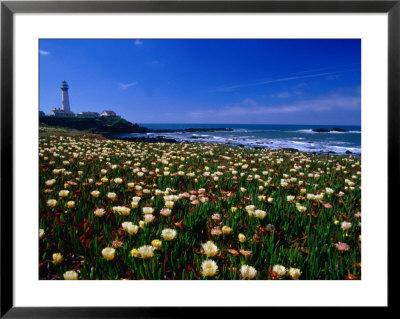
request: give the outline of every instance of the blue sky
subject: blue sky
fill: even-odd
[[[361,40],[298,40],[257,40],[205,40],[193,39],[187,40],[151,39],[67,40],[42,39],[39,44],[40,74],[40,109],[48,113],[55,107],[61,107],[61,81],[66,80],[69,85],[70,104],[72,112],[112,110],[133,123],[203,123],[244,124],[278,124],[361,125]]]

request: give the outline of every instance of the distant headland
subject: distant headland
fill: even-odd
[[[178,129],[174,130],[170,129],[162,129],[154,130],[134,124],[126,120],[112,110],[105,110],[100,113],[91,111],[76,113],[71,111],[68,92],[69,86],[65,80],[61,84],[61,108],[54,108],[47,116],[43,111],[39,111],[39,123],[49,126],[66,128],[100,134],[107,134],[111,136],[113,134],[138,133],[165,133],[188,132],[203,132],[226,131],[232,131],[232,128],[194,128]]]

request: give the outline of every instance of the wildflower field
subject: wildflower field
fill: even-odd
[[[282,150],[250,149],[219,144],[191,143],[137,143],[88,137],[54,136],[40,137],[39,145],[39,279],[46,279],[156,280],[163,279],[183,280],[208,279],[289,279],[311,280],[324,279],[361,279],[361,157],[318,155]]]

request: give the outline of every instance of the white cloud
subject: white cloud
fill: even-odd
[[[189,118],[204,119],[211,117],[224,119],[223,118],[235,116],[238,117],[253,117],[265,115],[286,115],[306,112],[310,113],[317,112],[325,112],[335,110],[351,110],[353,111],[360,110],[361,106],[361,99],[357,96],[344,96],[332,94],[326,97],[322,97],[318,98],[290,103],[286,103],[278,105],[260,105],[253,101],[253,103],[249,103],[250,99],[246,99],[238,104],[224,107],[220,109],[206,110],[195,110],[190,112],[185,115]]]
[[[130,87],[137,85],[139,83],[136,81],[134,82],[129,83],[123,84],[125,83],[120,83],[118,84],[120,89],[123,90],[125,90],[129,88]]]
[[[289,92],[282,92],[280,93],[279,94],[278,92],[277,97],[282,99],[289,98],[291,96]]]
[[[332,68],[324,68],[320,69],[317,69],[305,71],[297,72],[289,74],[278,76],[274,78],[267,79],[258,81],[259,82],[225,85],[218,87],[212,91],[216,91],[229,92],[237,89],[249,87],[272,84],[274,83],[290,81],[311,78],[320,77],[324,77],[328,79],[335,79],[340,76],[340,74],[348,72],[360,70],[359,68],[346,69],[342,70],[335,70],[323,72],[314,72],[317,71],[321,71],[330,69]],[[353,65],[352,63],[348,65]]]
[[[136,38],[135,43],[136,46],[144,44],[143,43],[143,41],[139,40],[141,39],[137,39]]]
[[[42,55],[46,56],[50,55],[50,52],[48,51],[43,50],[39,50],[40,55]]]

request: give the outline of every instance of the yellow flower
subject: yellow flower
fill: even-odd
[[[145,222],[143,221],[139,221],[139,226],[140,228],[144,228]]]
[[[74,208],[75,206],[75,202],[73,201],[68,201],[67,205],[69,209],[70,208]]]
[[[214,260],[206,260],[202,262],[201,267],[202,268],[201,273],[204,275],[202,276],[211,277],[217,274],[218,270],[218,267]]]
[[[300,269],[296,268],[294,268],[290,267],[289,270],[289,274],[292,279],[296,280],[300,277],[301,273]]]
[[[231,212],[236,212],[237,211],[237,207],[232,206],[231,208]]]
[[[47,180],[45,183],[46,186],[53,186],[55,184],[56,180],[54,179],[50,179],[52,180]]]
[[[177,233],[176,230],[172,229],[167,229],[169,228],[162,230],[161,236],[166,240],[168,241],[172,241],[176,236]]]
[[[102,254],[104,258],[105,259],[109,261],[113,260],[115,256],[115,249],[111,247],[107,247],[102,250]]]
[[[102,179],[101,177],[101,182],[105,183],[108,182],[108,178],[107,177],[103,177]]]
[[[161,249],[162,247],[162,242],[160,240],[156,239],[154,239],[153,241],[152,239],[151,245],[157,250]]]
[[[59,192],[59,196],[62,197],[67,197],[69,193],[69,191],[67,190],[62,190]]]
[[[139,253],[137,249],[135,248],[130,251],[132,252],[130,252],[132,257],[139,257],[140,254]]]
[[[152,207],[143,207],[142,210],[143,214],[152,214],[154,210]]]
[[[130,208],[122,206],[115,206],[112,208],[114,213],[119,213],[117,214],[122,215],[126,216],[130,214]]]
[[[137,201],[132,201],[131,204],[132,209],[133,208],[137,208],[139,204]]]
[[[77,273],[73,270],[69,270],[71,271],[66,271],[63,275],[64,279],[67,280],[78,280],[78,273]]]
[[[238,236],[240,242],[242,243],[246,241],[246,238],[244,234],[242,233],[241,232]]]
[[[56,265],[61,263],[64,259],[61,253],[55,253],[52,255],[53,259],[53,263]]]
[[[39,239],[42,239],[44,235],[45,234],[44,229],[39,229]]]
[[[221,232],[225,235],[229,235],[230,234],[232,229],[228,226],[224,225],[226,226],[223,226],[221,230],[223,231]]]
[[[297,210],[302,213],[305,213],[306,211],[306,207],[301,205],[296,205]]]
[[[51,207],[55,207],[57,203],[58,202],[54,199],[51,199],[47,200],[47,206]]]
[[[95,190],[91,192],[91,195],[96,198],[99,197],[100,193],[98,190]]]
[[[171,209],[173,208],[174,204],[174,202],[172,201],[169,201],[165,202],[165,207]]]

